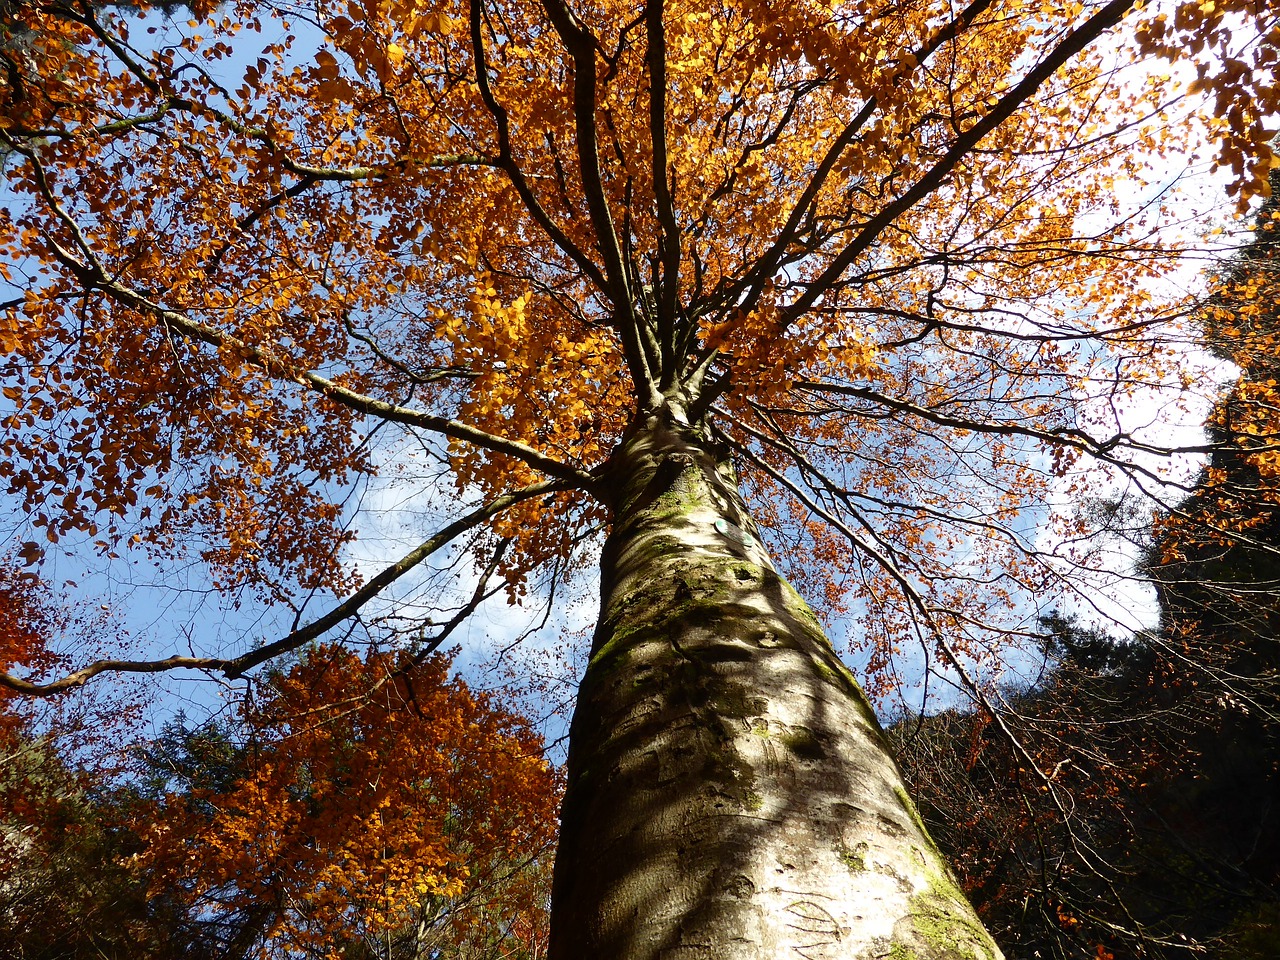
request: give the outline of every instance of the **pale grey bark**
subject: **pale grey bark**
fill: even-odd
[[[572,727],[568,785],[554,888],[551,957],[558,960],[731,960],[855,958],[999,960],[1000,956],[924,830],[866,698],[833,651],[812,611],[774,569],[728,470],[696,430],[652,416],[636,426],[611,463],[614,519],[603,560],[602,611]]]

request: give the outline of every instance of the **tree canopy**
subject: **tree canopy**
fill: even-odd
[[[1144,446],[1110,413],[1143,385],[1170,384],[1182,335],[1148,281],[1162,270],[1161,215],[1148,158],[1187,145],[1176,83],[1124,69],[1135,58],[1190,58],[1221,119],[1221,153],[1242,198],[1265,189],[1270,153],[1257,141],[1272,100],[1273,43],[1234,48],[1232,36],[1270,36],[1270,13],[1254,6],[980,3],[955,11],[944,5],[734,7],[514,4],[195,7],[187,25],[115,6],[21,3],[7,14],[2,130],[11,198],[0,224],[6,278],[20,293],[4,309],[6,427],[0,472],[42,536],[22,547],[27,560],[70,531],[86,531],[104,554],[131,545],[161,559],[200,553],[219,587],[301,607],[320,588],[346,596],[342,606],[266,646],[189,661],[234,675],[319,635],[450,540],[479,529],[482,567],[504,543],[497,568],[518,593],[531,570],[583,563],[581,545],[604,520],[595,478],[636,410],[673,404],[736,450],[775,548],[802,587],[829,612],[854,609],[880,659],[915,631],[977,642],[988,626],[1006,625],[1013,596],[1048,589],[1060,569],[1028,542],[1026,519],[1082,454],[1116,465]],[[393,566],[361,581],[342,560],[351,531],[341,485],[380,465],[365,435],[380,422],[422,439],[473,508]]]

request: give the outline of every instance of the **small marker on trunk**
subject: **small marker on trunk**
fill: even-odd
[[[714,523],[714,527],[721,535],[735,542],[745,545],[749,545],[753,542],[754,538],[739,527],[735,525],[723,518],[718,518]]]

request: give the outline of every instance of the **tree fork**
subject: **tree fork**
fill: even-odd
[[[762,960],[766,958],[892,958],[896,960],[999,960],[1002,956],[965,899],[921,822],[869,703],[828,642],[814,613],[773,567],[739,493],[731,467],[700,431],[654,415],[636,423],[610,464],[614,518],[602,561],[602,610],[571,730],[567,786],[553,892],[551,960]]]

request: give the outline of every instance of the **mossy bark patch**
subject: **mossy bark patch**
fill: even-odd
[[[930,892],[927,869],[946,871],[915,818],[899,798],[901,779],[866,699],[823,635],[818,619],[774,568],[740,499],[711,450],[692,430],[653,426],[636,431],[615,459],[617,511],[602,561],[602,611],[571,731],[569,770],[554,888],[552,960],[604,957],[610,960],[772,960],[783,955],[838,959],[883,956],[892,942],[926,957],[927,939],[945,936],[936,916],[945,898],[911,901]]]

